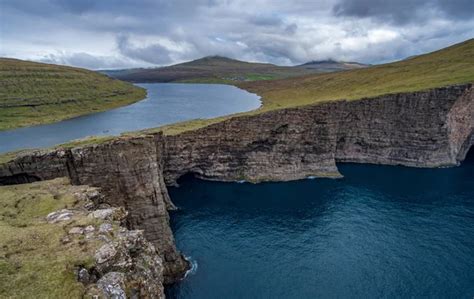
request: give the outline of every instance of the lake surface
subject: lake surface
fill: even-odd
[[[200,118],[210,118],[257,109],[261,104],[258,96],[230,85],[214,84],[186,84],[164,83],[136,84],[148,90],[147,98],[134,104],[111,110],[79,117],[51,124],[23,128],[6,131],[0,131],[0,153],[26,148],[47,147],[88,136],[109,135],[118,135],[124,132],[156,127],[177,122]]]
[[[339,165],[344,178],[339,180],[321,179],[279,183],[248,184],[211,182],[188,178],[180,182],[181,188],[170,188],[171,199],[182,209],[173,213],[171,218],[178,248],[193,261],[196,269],[184,281],[166,290],[169,298],[364,298],[396,297],[473,298],[474,292],[474,150],[461,167],[442,169],[419,169],[399,167],[347,164]]]

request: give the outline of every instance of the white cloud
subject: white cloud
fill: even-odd
[[[419,2],[389,0],[390,9],[373,0],[321,0],[317,1],[301,0],[297,1],[269,0],[176,0],[172,1],[162,0],[117,1],[113,0],[90,1],[58,0],[3,0],[0,4],[1,55],[25,59],[44,60],[90,68],[147,66],[154,65],[164,65],[216,54],[239,59],[284,64],[299,64],[307,61],[330,58],[375,63],[386,62],[437,49],[474,37],[474,17],[455,4],[468,5],[473,1],[459,0],[423,0]],[[403,5],[412,7],[412,11],[403,10]]]

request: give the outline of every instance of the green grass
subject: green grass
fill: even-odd
[[[65,222],[50,224],[44,220],[48,213],[64,208],[70,208],[74,206],[76,201],[71,192],[71,187],[66,179],[58,179],[54,180],[20,185],[0,187],[0,298],[81,298],[84,292],[84,286],[75,279],[74,268],[79,265],[91,265],[96,246],[86,245],[80,245],[78,239],[66,244],[62,244],[59,239],[65,235],[68,228]]]
[[[12,59],[0,58],[0,131],[20,127],[53,122],[86,114],[103,111],[132,103],[142,99],[146,96],[146,91],[129,83],[123,82],[92,71],[70,67],[31,62]]]
[[[245,77],[245,81],[254,81],[267,80],[271,80],[278,79],[278,76],[273,74],[245,74],[244,77]]]

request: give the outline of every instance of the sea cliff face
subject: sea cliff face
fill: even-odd
[[[340,101],[317,105],[273,111],[252,116],[234,118],[200,129],[173,136],[167,136],[165,144],[164,175],[167,184],[174,184],[181,175],[191,171],[202,178],[220,180],[247,180],[251,181],[300,179],[309,176],[339,176],[335,162],[371,163],[423,167],[455,166],[463,159],[472,142],[474,111],[474,93],[471,84],[435,89],[428,91],[389,95],[355,101]]]
[[[172,233],[169,227],[167,210],[173,208],[165,186],[176,184],[179,177],[190,172],[202,178],[216,180],[280,181],[304,178],[309,176],[328,177],[339,177],[336,162],[372,163],[424,167],[456,166],[463,159],[474,141],[474,92],[471,84],[467,84],[423,91],[390,95],[354,101],[343,101],[279,110],[233,118],[195,130],[169,136],[159,133],[130,137],[121,137],[111,141],[69,149],[42,151],[22,155],[7,163],[0,165],[0,185],[28,182],[66,176],[70,177],[72,183],[100,187],[111,205],[126,207],[130,214],[127,221],[130,228],[144,229],[146,238],[154,243],[164,262],[164,275],[166,282],[176,281],[186,269],[187,263],[175,247]]]

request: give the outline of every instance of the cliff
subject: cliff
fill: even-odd
[[[422,167],[437,167],[458,165],[474,142],[474,92],[471,84],[465,84],[433,89],[425,91],[394,94],[352,101],[336,101],[231,118],[202,128],[173,135],[153,134],[122,137],[99,144],[24,154],[7,163],[0,165],[0,185],[28,182],[66,176],[71,178],[72,183],[100,187],[111,205],[124,207],[130,212],[127,221],[129,227],[143,229],[148,240],[153,242],[164,262],[164,276],[167,283],[179,278],[187,267],[187,263],[176,249],[168,222],[167,209],[173,208],[165,186],[175,184],[178,178],[187,173],[192,173],[202,178],[214,180],[245,180],[257,182],[267,180],[293,180],[310,176],[325,177],[339,177],[336,162],[373,163]]]
[[[177,251],[169,224],[167,209],[173,208],[163,181],[161,161],[162,142],[159,135],[155,136],[141,136],[136,138],[118,139],[98,145],[52,151],[40,152],[20,157],[15,161],[2,166],[0,184],[22,183],[68,176],[73,184],[100,187],[108,203],[114,206],[122,206],[130,212],[127,221],[128,227],[144,230],[146,238],[154,244],[164,263],[164,272],[165,282],[176,281],[187,268],[187,263]]]
[[[205,179],[261,181],[266,180],[291,180],[314,176],[339,176],[335,162],[371,163],[420,167],[456,166],[464,157],[472,143],[474,110],[472,85],[468,84],[417,92],[388,95],[354,101],[338,101],[272,111],[255,115],[234,118],[199,129],[172,136],[166,136],[164,166],[164,175],[166,184],[174,184],[179,177],[189,171]]]

